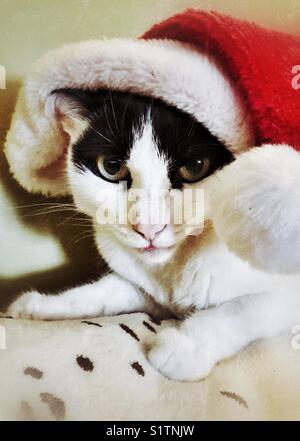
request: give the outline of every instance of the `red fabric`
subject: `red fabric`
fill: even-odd
[[[253,124],[257,145],[264,143],[288,143],[300,151],[300,90],[295,90],[292,86],[292,80],[295,75],[292,71],[293,65],[300,65],[300,37],[293,36],[265,29],[254,24],[212,12],[206,12],[191,10],[187,10],[168,19],[152,27],[142,38],[167,38],[189,43],[207,51],[221,64],[229,76],[234,82],[245,99],[252,114]]]

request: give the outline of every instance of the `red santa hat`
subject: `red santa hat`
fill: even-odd
[[[276,271],[298,271],[300,267],[300,203],[299,199],[300,177],[300,157],[296,150],[300,148],[300,92],[297,88],[296,66],[300,61],[300,38],[264,29],[256,25],[214,13],[189,10],[156,25],[139,40],[122,39],[89,41],[65,46],[46,55],[34,65],[24,82],[4,149],[14,177],[28,190],[45,194],[69,194],[69,189],[65,174],[67,143],[56,111],[59,104],[51,93],[54,89],[70,87],[91,90],[109,88],[157,97],[195,117],[223,142],[237,157],[236,161],[217,174],[208,194],[212,220],[219,235],[235,253],[261,268]],[[289,144],[280,147],[269,144]],[[259,149],[251,147],[268,144]]]
[[[292,145],[295,149],[300,149],[300,77],[295,74],[300,73],[300,38],[265,29],[254,24],[216,13],[210,13],[190,10],[183,13],[176,15],[161,23],[154,26],[144,34],[143,38],[170,39],[193,45],[198,50],[210,55],[223,70],[225,75],[229,77],[246,104],[247,112],[251,113],[252,125],[256,146],[265,143],[284,143]]]

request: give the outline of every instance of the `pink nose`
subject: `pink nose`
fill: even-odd
[[[154,240],[157,235],[164,230],[166,225],[162,225],[142,224],[136,224],[138,225],[133,225],[134,230],[136,231],[143,236],[146,240],[150,240],[150,241]]]

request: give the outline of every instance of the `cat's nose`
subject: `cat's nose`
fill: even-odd
[[[150,240],[151,241],[155,239],[155,237],[165,229],[166,225],[160,224],[136,224],[138,225],[133,225],[134,230],[144,237],[146,240]]]

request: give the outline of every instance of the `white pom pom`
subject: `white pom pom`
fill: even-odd
[[[251,150],[242,154],[231,164],[226,167],[217,174],[210,197],[210,213],[217,234],[227,245],[230,250],[257,268],[271,272],[300,273],[300,153],[287,145],[266,145]]]

